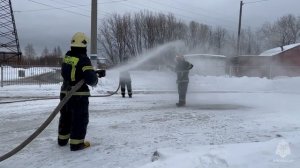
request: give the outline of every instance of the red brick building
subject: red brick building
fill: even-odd
[[[300,76],[300,43],[296,43],[298,44],[293,44],[281,47],[274,48],[266,51],[257,56],[246,56],[232,57],[231,62],[232,67],[231,69],[232,73],[236,76],[241,76],[262,77],[266,77],[270,78],[278,76]]]

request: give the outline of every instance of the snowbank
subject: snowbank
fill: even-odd
[[[223,76],[221,77],[209,76],[191,75],[188,91],[189,93],[210,92],[217,92],[221,93],[232,92],[269,92],[300,93],[299,89],[300,83],[300,77],[284,77],[272,79],[253,77],[239,77],[241,78]],[[153,71],[132,71],[131,73],[133,90],[134,94],[141,93],[162,92],[160,93],[169,92],[177,92],[176,76],[173,72]],[[0,93],[2,97],[24,96],[25,95],[29,97],[44,96],[59,96],[60,84],[56,85],[32,85],[28,86],[20,85],[5,86],[0,89]],[[106,94],[109,91],[113,91],[118,88],[119,80],[119,72],[115,71],[107,71],[107,76],[99,80],[97,87],[90,87],[92,95]]]
[[[300,137],[298,133],[298,136],[289,138],[278,138],[265,142],[248,143],[232,144],[218,145],[206,146],[201,146],[181,148],[170,148],[160,149],[157,151],[159,156],[156,155],[153,157],[155,161],[139,168],[211,168],[226,168],[230,167],[245,168],[249,167],[250,168],[271,168],[275,167],[284,166],[291,168],[298,168],[300,161]]]

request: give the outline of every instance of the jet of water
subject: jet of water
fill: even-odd
[[[176,41],[170,42],[152,49],[147,52],[132,59],[125,64],[119,67],[113,69],[113,71],[117,71],[119,72],[124,71],[128,71],[140,66],[151,59],[161,56],[161,53],[170,50],[171,47],[176,48],[181,48],[185,47],[185,46],[184,42],[177,40],[179,41]],[[175,55],[174,56],[175,58]]]

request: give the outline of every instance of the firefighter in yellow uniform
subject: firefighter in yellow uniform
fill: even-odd
[[[97,72],[93,68],[90,60],[87,54],[87,45],[88,39],[84,33],[79,32],[73,35],[71,42],[71,50],[67,52],[63,60],[61,68],[61,74],[63,78],[63,83],[61,87],[60,99],[62,100],[65,96],[66,92],[70,90],[72,86],[76,85],[80,80],[84,80],[84,83],[73,95],[61,110],[60,113],[58,133],[58,143],[60,146],[64,146],[70,143],[70,150],[73,151],[81,150],[90,146],[89,142],[85,140],[86,133],[89,120],[89,114],[88,110],[89,102],[88,98],[91,94],[87,85],[94,86],[98,83],[98,79]]]

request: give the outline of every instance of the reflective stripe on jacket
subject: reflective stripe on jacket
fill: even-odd
[[[97,84],[98,80],[97,76],[91,64],[91,60],[87,57],[85,48],[72,47],[71,49],[72,50],[67,52],[63,60],[63,61],[61,69],[61,74],[63,78],[63,83],[61,89],[61,93],[64,94],[71,89],[71,87],[78,83],[82,79],[86,82],[73,94],[75,95],[88,96],[91,94],[87,85],[94,86]]]

